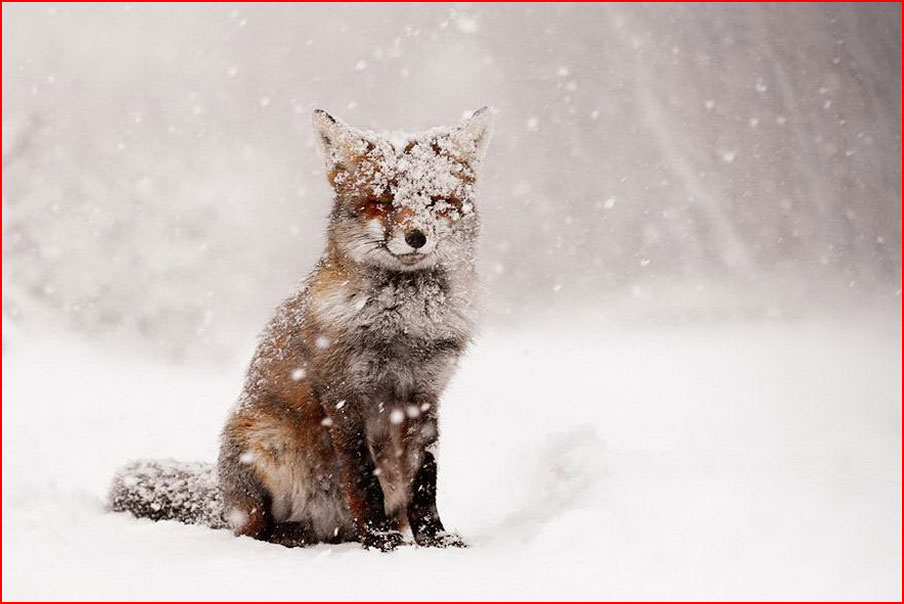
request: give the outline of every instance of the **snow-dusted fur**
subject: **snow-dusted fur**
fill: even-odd
[[[300,289],[277,309],[254,355],[239,403],[224,428],[216,482],[207,467],[144,462],[129,467],[115,479],[110,507],[155,519],[167,518],[219,527],[226,521],[236,533],[287,545],[353,540],[388,551],[404,541],[399,531],[409,526],[418,544],[435,546],[462,545],[459,537],[446,533],[435,506],[437,418],[440,397],[473,332],[476,319],[477,281],[473,264],[479,224],[475,195],[476,173],[488,141],[490,112],[483,108],[459,126],[435,129],[415,135],[384,135],[357,130],[318,110],[312,120],[327,163],[327,175],[335,193],[324,257]]]
[[[140,517],[146,517],[154,520],[173,519],[189,524],[197,524],[224,529],[227,525],[223,516],[223,506],[216,479],[216,468],[214,464],[199,462],[181,462],[169,460],[139,460],[130,463],[117,472],[110,490],[109,505],[113,511],[129,511]]]

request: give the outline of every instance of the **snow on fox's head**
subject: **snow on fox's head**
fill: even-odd
[[[483,107],[455,127],[436,128],[417,134],[380,134],[353,128],[321,110],[313,111],[313,124],[325,158],[328,178],[336,194],[330,227],[330,239],[339,252],[359,264],[400,271],[413,271],[471,261],[478,225],[474,194],[476,173],[488,143],[491,112]]]

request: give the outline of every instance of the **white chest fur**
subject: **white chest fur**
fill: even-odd
[[[388,277],[380,275],[342,283],[320,293],[313,301],[314,311],[323,324],[348,333],[366,332],[380,339],[389,339],[403,335],[414,339],[428,341],[453,339],[462,342],[468,339],[474,323],[475,311],[469,284],[466,280],[445,275],[441,277],[428,275],[403,274]]]

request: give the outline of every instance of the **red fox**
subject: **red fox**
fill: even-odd
[[[313,112],[313,126],[326,160],[326,174],[334,192],[325,254],[300,289],[277,308],[254,354],[240,399],[224,427],[217,466],[154,461],[135,462],[118,472],[110,491],[110,508],[146,517],[232,528],[235,533],[288,546],[355,541],[386,552],[404,543],[403,531],[409,527],[417,545],[437,547],[464,546],[461,537],[445,531],[436,508],[437,466],[433,451],[438,439],[437,417],[441,395],[473,333],[477,317],[474,257],[479,220],[475,202],[475,182],[488,143],[491,112],[483,107],[459,125],[411,135],[381,135],[351,127],[320,109]]]

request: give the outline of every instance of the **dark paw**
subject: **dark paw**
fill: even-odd
[[[401,533],[397,531],[380,531],[370,533],[364,538],[362,544],[367,549],[376,549],[384,552],[388,552],[393,550],[404,543],[404,539]]]
[[[432,535],[427,535],[423,534],[415,536],[415,540],[418,545],[425,547],[447,548],[450,547],[464,548],[468,546],[461,537],[455,533],[439,532]]]
[[[304,547],[316,543],[316,538],[313,533],[307,525],[295,522],[277,523],[268,539],[270,542],[291,548],[296,547]]]

